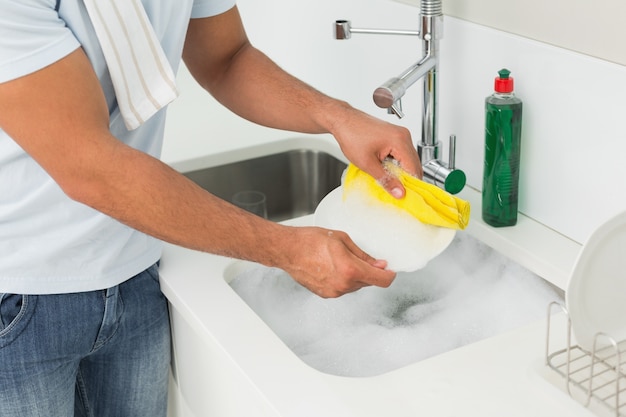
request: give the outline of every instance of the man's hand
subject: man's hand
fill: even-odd
[[[293,229],[293,237],[297,244],[293,245],[285,245],[285,259],[280,262],[281,266],[298,282],[319,296],[326,298],[337,297],[372,285],[382,287],[388,287],[393,281],[396,275],[394,271],[385,270],[386,261],[374,259],[356,246],[346,233],[313,227],[299,227]]]
[[[404,188],[399,180],[384,170],[382,162],[385,158],[390,157],[398,161],[402,168],[411,174],[421,178],[423,174],[421,163],[412,142],[410,132],[406,128],[386,122],[352,108],[346,108],[342,113],[338,115],[332,132],[340,145],[343,152],[356,166],[373,176],[390,194],[397,198],[402,198],[405,194]]]

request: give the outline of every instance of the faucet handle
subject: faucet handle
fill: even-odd
[[[444,189],[451,194],[456,194],[460,192],[465,187],[467,179],[466,180],[466,175],[462,170],[458,169],[449,169],[449,172],[445,180],[444,185]]]
[[[456,194],[464,188],[466,184],[466,175],[462,170],[456,169],[455,165],[456,143],[456,134],[451,134],[449,138],[448,161],[447,171],[448,171],[444,181],[444,189],[452,194]]]
[[[438,142],[434,145],[426,145],[424,142],[418,143],[418,153],[422,161],[422,165],[425,179],[452,194],[456,194],[462,190],[466,184],[466,176],[463,171],[455,168],[456,139],[456,135],[451,135],[450,138],[448,164],[446,164],[438,158],[438,148],[441,142]]]
[[[457,194],[466,186],[466,175],[462,170],[453,168],[446,167],[444,163],[436,159],[431,159],[422,165],[424,172],[424,177],[429,179],[429,181],[448,192],[451,194]]]
[[[455,170],[455,164],[456,142],[456,136],[455,134],[451,134],[449,138],[448,168],[453,170],[454,168]]]

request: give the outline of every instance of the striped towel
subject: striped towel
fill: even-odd
[[[140,0],[83,0],[102,48],[114,87],[120,111],[126,126],[130,130],[136,129],[158,111],[176,98],[178,94],[175,83],[175,75],[156,36]]]

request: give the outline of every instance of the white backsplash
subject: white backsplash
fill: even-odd
[[[626,153],[626,131],[621,124],[626,114],[626,67],[458,20],[447,18],[446,23],[446,45],[442,49],[440,119],[440,134],[449,130],[458,132],[461,149],[457,158],[459,165],[467,170],[470,183],[480,189],[482,170],[483,99],[492,88],[496,71],[502,67],[510,68],[515,79],[517,95],[524,101],[522,144],[522,166],[520,186],[520,210],[531,217],[582,243],[595,228],[613,214],[626,209],[626,164],[622,161]]]
[[[441,43],[439,139],[446,144],[449,133],[457,134],[457,165],[466,171],[470,186],[480,189],[482,185],[484,98],[492,92],[494,78],[499,68],[508,67],[515,79],[516,93],[524,102],[522,161],[520,192],[520,211],[582,244],[596,227],[613,214],[626,208],[626,133],[622,123],[626,116],[626,67],[450,17],[444,19],[444,38]],[[372,91],[384,81],[399,74],[421,57],[421,43],[417,37],[354,34],[350,41],[333,40],[332,29],[335,19],[350,19],[354,27],[417,29],[419,10],[413,6],[382,0],[326,0],[308,1],[268,0],[262,1],[240,0],[239,5],[252,41],[286,69],[326,93],[346,100],[365,111],[394,122],[396,118],[375,107],[371,99]],[[419,83],[411,88],[403,100],[405,119],[398,122],[410,128],[416,141],[420,135],[421,87]]]

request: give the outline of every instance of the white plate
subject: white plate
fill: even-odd
[[[573,332],[578,343],[582,348],[591,352],[596,334],[603,332],[618,341],[626,339],[626,211],[612,218],[597,229],[590,237],[581,250],[569,281],[566,293],[566,304],[571,318]],[[598,347],[605,346],[609,340],[603,337],[598,339]]]
[[[451,243],[457,230],[424,224],[408,213],[392,205],[369,199],[352,191],[344,202],[343,197],[343,187],[338,187],[326,196],[317,207],[315,214],[315,222],[317,226],[346,232],[359,247],[374,258],[386,260],[388,264],[387,268],[396,272],[407,271],[414,271],[422,268],[433,258],[440,254]]]

